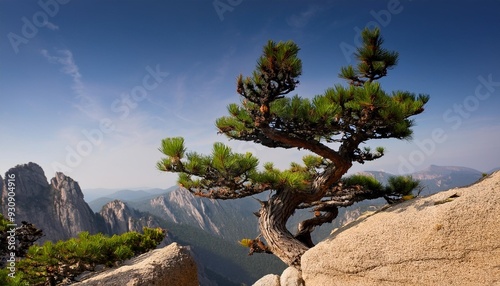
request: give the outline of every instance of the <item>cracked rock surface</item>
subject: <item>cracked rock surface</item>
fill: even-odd
[[[429,197],[419,198],[392,206],[369,216],[365,216],[333,232],[328,238],[305,253],[302,258],[302,275],[307,285],[488,285],[500,285],[500,170],[472,186],[448,190]]]

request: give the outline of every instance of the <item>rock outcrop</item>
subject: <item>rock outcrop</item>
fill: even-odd
[[[95,233],[103,230],[98,221],[99,221],[95,214],[84,200],[84,197],[79,185],[71,178],[64,175],[63,173],[57,172],[54,178],[51,179],[50,187],[54,194],[53,203],[53,208],[55,212],[55,216],[59,221],[62,227],[65,232],[65,236],[68,238],[77,236],[81,231],[85,230],[91,233]]]
[[[448,190],[429,197],[415,199],[390,207],[371,216],[365,216],[333,232],[329,238],[307,251],[302,258],[302,276],[306,285],[468,285],[500,285],[500,171],[469,187]]]
[[[142,231],[142,227],[158,227],[159,223],[150,215],[145,215],[126,206],[123,202],[115,201],[104,207],[100,214],[95,214],[84,200],[84,196],[78,183],[71,178],[58,171],[51,180],[49,184],[42,168],[33,162],[12,168],[6,173],[6,177],[14,176],[12,189],[15,194],[15,222],[20,225],[23,220],[33,224],[36,228],[42,229],[45,236],[38,240],[37,243],[48,241],[64,240],[75,236],[82,231],[87,231],[92,234],[100,232],[111,235],[123,233],[129,231]],[[5,216],[7,212],[8,187],[0,177],[1,203],[1,211]]]
[[[99,214],[102,218],[104,222],[104,226],[106,229],[106,233],[112,234],[125,233],[123,232],[133,231],[142,232],[143,227],[149,227],[153,228],[160,227],[160,223],[152,215],[145,214],[128,207],[125,203],[119,200],[114,200],[114,201],[107,203],[102,209]]]
[[[19,224],[23,221],[27,221],[34,224],[37,228],[42,229],[45,235],[38,242],[49,240],[67,239],[84,230],[94,233],[98,232],[100,229],[94,214],[83,199],[83,195],[78,183],[61,173],[56,173],[56,175],[49,184],[42,168],[38,165],[34,163],[23,164],[10,169],[6,174],[6,178],[10,173],[15,176],[14,182],[15,202],[15,221]],[[2,189],[2,213],[6,215],[6,204],[8,191],[5,183]]]
[[[158,286],[199,286],[196,264],[189,251],[186,247],[179,246],[177,243],[173,243],[168,246],[163,248],[154,250],[127,261],[120,268],[108,270],[93,277],[78,283],[71,284],[77,286],[114,286],[112,285],[122,286],[126,285],[131,286],[149,286],[153,285]]]

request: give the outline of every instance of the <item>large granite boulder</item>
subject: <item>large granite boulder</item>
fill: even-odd
[[[179,246],[177,243],[173,243],[163,248],[154,250],[127,261],[121,267],[105,271],[93,277],[78,283],[71,284],[77,286],[153,286],[199,286],[197,273],[197,269],[195,261],[186,247]]]
[[[302,275],[306,286],[325,285],[463,285],[500,285],[500,172],[496,172],[478,183],[468,187],[448,190],[429,197],[416,199],[392,206],[373,215],[363,217],[333,232],[329,238],[307,251],[302,258]]]

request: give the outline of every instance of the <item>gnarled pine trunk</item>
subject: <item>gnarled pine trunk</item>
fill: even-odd
[[[300,269],[301,257],[309,248],[306,244],[290,233],[286,226],[288,219],[292,216],[299,205],[305,202],[310,202],[321,199],[327,191],[328,187],[339,180],[347,171],[352,164],[349,162],[341,162],[338,167],[333,167],[327,168],[324,173],[315,180],[312,191],[308,193],[295,192],[292,190],[284,190],[278,191],[267,201],[263,202],[259,212],[259,227],[262,235],[266,241],[270,250],[275,255],[288,265]],[[337,216],[336,207],[331,214],[335,217],[327,217],[329,222]],[[310,232],[305,235],[305,241],[310,240]],[[299,236],[300,234],[300,226],[299,228]]]
[[[290,191],[281,191],[274,195],[269,201],[263,202],[259,214],[259,224],[260,230],[271,251],[275,255],[288,265],[300,268],[300,259],[303,253],[309,249],[308,247],[293,236],[289,231],[286,226],[287,221],[294,212],[296,208],[302,201],[301,195]]]

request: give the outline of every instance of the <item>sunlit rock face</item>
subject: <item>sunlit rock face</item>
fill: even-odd
[[[155,285],[160,286],[171,286],[175,285],[192,286],[196,286],[200,285],[198,281],[197,266],[189,250],[185,247],[181,246],[176,243],[172,243],[166,247],[154,250],[127,261],[119,268],[106,271],[79,283],[72,284],[76,286],[104,286],[115,285],[120,286],[124,285],[145,286]]]
[[[500,171],[469,187],[452,189],[427,197],[419,198],[395,205],[371,215],[363,217],[333,232],[328,238],[305,253],[302,258],[302,276],[307,285],[496,285],[500,280],[500,272],[497,268],[500,264],[500,208],[498,204],[500,200]]]
[[[20,225],[23,220],[33,224],[38,228],[43,230],[44,235],[37,243],[62,240],[77,236],[81,231],[87,231],[92,234],[100,232],[111,235],[123,233],[129,231],[142,231],[143,227],[156,227],[160,225],[153,217],[129,208],[122,202],[116,201],[108,203],[99,214],[94,213],[84,200],[84,196],[78,182],[58,171],[49,183],[42,168],[33,162],[13,167],[4,175],[11,180],[0,179],[0,186],[2,186],[2,213],[7,216],[8,197],[12,196],[15,200],[15,223]],[[12,182],[9,187],[8,181]]]
[[[99,213],[103,220],[105,229],[107,233],[114,234],[125,233],[123,232],[133,231],[142,232],[143,227],[160,227],[160,224],[153,216],[141,213],[129,207],[123,202],[119,200],[115,200],[106,204]]]
[[[56,241],[60,239],[66,239],[75,236],[82,231],[87,231],[95,233],[101,230],[96,216],[83,199],[83,194],[77,182],[61,173],[56,173],[49,183],[41,167],[33,162],[27,164],[19,165],[6,172],[6,177],[13,177],[15,198],[15,222],[19,224],[23,221],[33,223],[37,228],[42,229],[45,235],[37,242],[43,242],[49,240]],[[5,206],[7,201],[9,189],[5,183],[2,190],[2,206]],[[2,213],[7,215],[7,209],[2,207]]]

